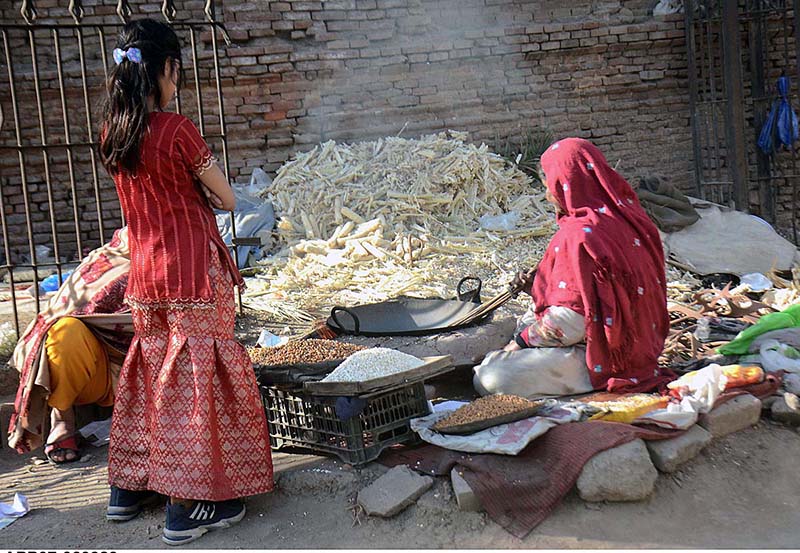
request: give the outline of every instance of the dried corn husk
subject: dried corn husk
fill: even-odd
[[[394,137],[353,144],[326,142],[284,164],[267,191],[280,218],[279,235],[286,247],[280,254],[262,262],[258,287],[291,302],[306,314],[323,317],[333,305],[351,305],[385,300],[402,295],[422,297],[454,297],[457,282],[467,274],[482,278],[487,296],[501,292],[518,269],[534,265],[540,258],[555,227],[552,215],[544,209],[543,189],[535,190],[529,177],[483,146],[466,143],[466,134],[451,132],[408,139]],[[479,217],[485,214],[496,215],[515,209],[521,216],[516,230],[508,232],[480,230]],[[248,294],[243,297],[246,305],[255,307]]]

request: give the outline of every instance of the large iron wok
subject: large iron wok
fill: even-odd
[[[335,306],[326,324],[338,333],[367,336],[421,335],[438,333],[455,329],[467,324],[457,324],[481,304],[480,295],[482,282],[479,278],[469,276],[462,279],[457,286],[455,299],[425,299],[402,297],[394,300],[351,307]],[[473,283],[472,287],[464,290],[466,283]]]

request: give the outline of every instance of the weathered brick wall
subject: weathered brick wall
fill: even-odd
[[[668,177],[680,186],[689,186],[692,168],[683,17],[651,17],[652,1],[577,0],[571,4],[553,0],[358,0],[251,2],[228,0],[217,11],[236,45],[222,49],[219,57],[232,177],[245,181],[255,166],[274,172],[286,159],[322,140],[360,140],[401,133],[406,137],[446,129],[468,130],[474,140],[492,142],[498,137],[523,136],[530,127],[548,127],[559,137],[575,135],[593,139],[626,177],[647,173]],[[79,216],[87,230],[85,241],[94,246],[99,238],[89,153],[83,149],[79,166]],[[206,132],[217,132],[212,55],[207,33],[197,35]],[[34,207],[36,243],[51,243],[41,158],[28,161]],[[6,211],[18,226],[23,206],[16,155],[3,150],[0,167]],[[74,106],[73,134],[85,129],[76,48],[64,46],[68,62],[68,105]],[[58,192],[57,218],[65,229],[73,228],[64,150],[53,153]],[[62,128],[55,69],[41,60],[48,128]],[[38,119],[29,84],[20,116],[26,140],[38,141]],[[87,51],[93,105],[98,104],[102,65],[97,46]],[[109,219],[117,218],[111,185],[100,167],[101,195],[107,198]],[[182,17],[201,17],[202,1],[177,3]],[[183,96],[186,114],[196,117],[191,66],[188,87]],[[114,22],[113,6],[87,6],[88,15]],[[6,75],[0,75],[0,100],[7,118],[10,111]],[[44,16],[63,17],[64,7],[36,2]],[[8,231],[17,251],[27,251],[25,232]],[[0,3],[4,22],[15,15],[20,3]],[[2,145],[14,141],[8,121],[0,133]],[[25,66],[24,36],[16,45]],[[134,5],[134,16],[143,14],[146,4]]]
[[[447,128],[468,129],[475,140],[492,140],[496,135],[521,134],[533,126],[548,126],[559,136],[578,135],[595,140],[628,175],[637,170],[672,176],[681,186],[689,180],[691,152],[682,17],[652,19],[646,2],[584,2],[574,2],[568,9],[563,2],[506,0],[341,0],[333,2],[272,2],[267,12],[259,2],[229,4],[224,13],[226,24],[241,48],[227,50],[230,64],[223,74],[235,76],[226,92],[231,136],[243,140],[234,166],[245,175],[252,164],[274,170],[293,153],[323,139],[357,140],[401,132],[410,135]]]

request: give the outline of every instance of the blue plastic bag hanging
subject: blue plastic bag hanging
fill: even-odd
[[[779,142],[788,148],[800,137],[800,131],[797,117],[791,108],[788,97],[790,89],[790,81],[788,77],[782,75],[777,82],[777,88],[780,95],[779,99],[775,101],[759,136],[758,143],[759,148],[766,154],[773,154],[775,147],[775,134]]]

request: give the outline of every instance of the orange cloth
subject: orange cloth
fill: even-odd
[[[726,390],[737,387],[741,387],[761,383],[765,377],[765,373],[759,366],[728,365],[722,367],[723,373],[727,378]]]
[[[73,317],[63,317],[49,329],[45,343],[50,372],[51,393],[48,399],[49,406],[65,411],[76,405],[97,404],[103,406],[111,406],[114,402],[113,386],[106,351],[102,344],[83,322]]]

